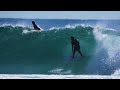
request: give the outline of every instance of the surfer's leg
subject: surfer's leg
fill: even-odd
[[[75,54],[76,51],[74,49],[72,58],[74,58]]]
[[[78,51],[81,56],[83,56],[83,55],[79,49]]]

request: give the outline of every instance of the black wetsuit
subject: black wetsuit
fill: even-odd
[[[39,30],[41,29],[39,28],[38,28],[36,24],[33,24],[34,29]]]
[[[34,23],[36,22],[32,21],[33,26],[35,30],[42,30]]]

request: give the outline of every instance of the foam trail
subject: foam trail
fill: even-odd
[[[56,75],[52,74],[54,75],[49,75],[35,74],[0,74],[0,79],[120,79],[120,77],[118,76],[114,76],[100,75]]]
[[[42,31],[40,30],[26,30],[26,29],[22,31],[22,34],[26,34],[35,32],[39,32],[38,33]]]
[[[59,69],[54,69],[49,71],[50,73],[55,74],[71,74],[71,70],[64,71],[64,69],[58,68]]]

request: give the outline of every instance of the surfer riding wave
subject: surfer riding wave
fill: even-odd
[[[71,39],[72,51],[73,53],[72,57],[73,59],[77,50],[82,57],[83,57],[83,55],[80,50],[80,46],[79,41],[72,36],[71,35]]]
[[[32,21],[33,26],[35,30],[42,30],[36,25],[35,21]]]

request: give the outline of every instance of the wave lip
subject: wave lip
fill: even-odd
[[[68,24],[68,25],[63,26],[65,27],[52,27],[48,30],[58,30],[63,29],[61,30],[66,29],[74,29],[78,27],[84,27],[82,28],[89,27],[93,28],[94,26],[82,24],[76,24],[72,25]]]

